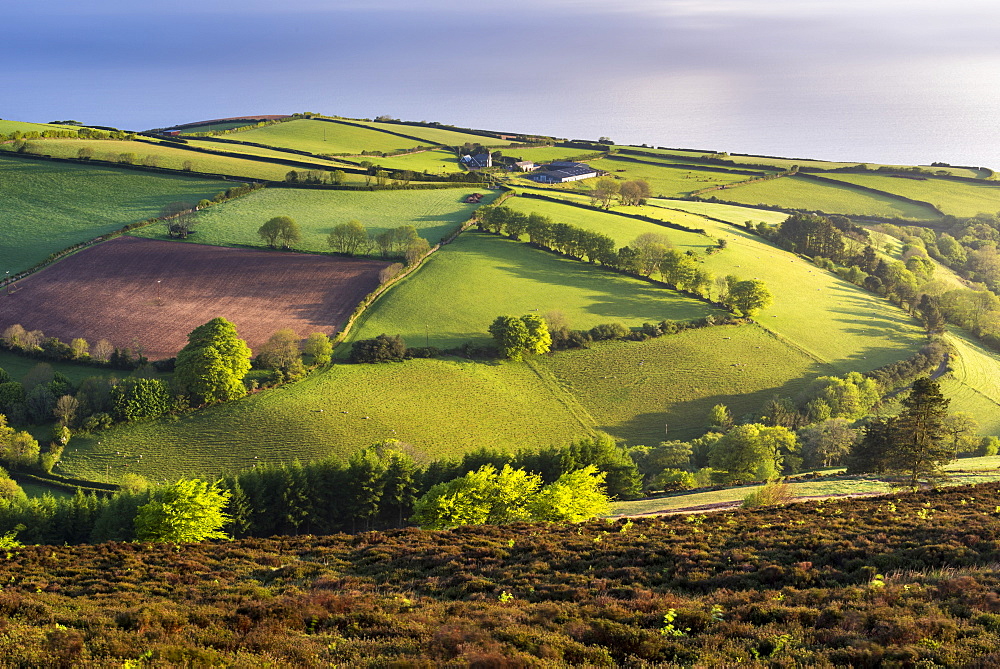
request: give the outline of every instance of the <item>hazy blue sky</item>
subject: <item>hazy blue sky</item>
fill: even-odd
[[[632,0],[620,7],[605,0],[458,1],[190,0],[150,4],[128,0],[97,0],[87,3],[57,1],[5,7],[0,59],[8,66],[0,117],[42,121],[71,118],[91,123],[140,129],[223,116],[311,111],[361,117],[389,114],[402,118],[591,138],[607,134],[617,141],[865,161],[984,163],[1000,168],[1000,41],[1000,3],[984,0],[959,3],[885,1]]]

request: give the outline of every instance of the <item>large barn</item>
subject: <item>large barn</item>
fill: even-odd
[[[597,170],[583,163],[563,161],[550,163],[550,164],[528,178],[541,183],[561,183],[585,179],[598,176]]]

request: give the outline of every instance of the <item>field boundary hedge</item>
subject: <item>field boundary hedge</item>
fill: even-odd
[[[271,156],[262,156],[217,150],[202,147],[192,146],[186,143],[172,142],[168,140],[162,141],[154,141],[150,139],[137,138],[133,141],[159,146],[164,144],[180,150],[184,150],[212,155],[217,155],[256,162],[263,162],[278,165],[331,172],[337,170],[357,174],[365,174],[364,170],[360,168],[344,167],[279,158]],[[245,145],[274,150],[274,147],[242,142],[236,142]],[[309,157],[321,157],[315,154],[300,153]],[[213,138],[209,141],[218,141],[222,143],[228,143],[224,140],[217,140]]]
[[[26,158],[36,160],[43,160],[81,165],[94,165],[106,167],[129,169],[140,171],[145,171],[163,174],[211,178],[228,181],[247,182],[267,182],[267,180],[247,176],[229,175],[205,172],[177,170],[155,166],[141,165],[96,159],[64,158],[56,157],[46,154],[39,154],[23,152],[6,151],[0,150],[0,157]]]
[[[445,147],[450,146],[445,144],[427,139],[383,129],[369,126],[350,121],[328,118],[315,117],[309,120],[316,120],[345,125],[396,136],[412,140],[423,142],[427,142],[438,147]]]
[[[68,491],[73,492],[80,490],[87,493],[92,492],[106,495],[120,491],[120,485],[105,483],[72,477],[67,477],[55,474],[46,474],[38,472],[30,473],[14,470],[9,473],[10,477],[19,483],[24,482],[33,483]]]
[[[706,230],[690,228],[682,225],[662,220],[639,214],[634,214],[604,209],[600,207],[584,203],[536,193],[519,192],[516,197],[522,197],[547,201],[555,203],[568,205],[588,210],[620,216],[655,224],[672,229],[698,234],[707,235]]]
[[[732,169],[720,166],[665,162],[659,161],[646,160],[628,155],[620,155],[624,153],[637,153],[630,150],[621,150],[616,154],[606,156],[608,160],[618,160],[646,164],[663,167],[667,167],[683,169],[696,169],[705,171],[754,176],[767,176],[767,171],[752,170],[748,169]],[[640,154],[645,156],[659,154]]]

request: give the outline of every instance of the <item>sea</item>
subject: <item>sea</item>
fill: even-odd
[[[1000,167],[1000,2],[969,0],[957,4],[916,0],[632,0],[627,3],[592,0],[410,0],[290,0],[281,3],[259,0],[177,0],[163,4],[97,0],[87,3],[27,3],[4,11],[8,29],[0,46],[0,58],[7,64],[8,84],[0,97],[0,117],[29,121],[76,120],[137,130],[207,119],[310,111],[359,118],[383,115],[485,129],[537,133],[573,139],[608,137],[620,143],[866,163],[931,164]]]

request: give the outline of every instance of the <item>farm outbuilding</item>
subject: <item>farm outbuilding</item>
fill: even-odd
[[[532,161],[519,161],[514,163],[515,168],[520,171],[524,172],[533,171],[539,167]]]
[[[560,161],[551,163],[543,168],[535,174],[529,177],[531,179],[541,183],[562,183],[590,178],[598,176],[597,170],[583,163]]]

